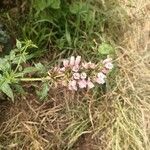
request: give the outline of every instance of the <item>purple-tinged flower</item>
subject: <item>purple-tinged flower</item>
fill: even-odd
[[[73,56],[71,56],[70,61],[70,66],[74,66],[75,62],[75,57]]]
[[[78,82],[79,88],[84,89],[82,88],[86,88],[87,84],[86,80],[79,80]]]
[[[71,81],[70,80],[68,86],[69,90],[73,90],[77,91],[77,82],[74,80]]]
[[[82,72],[80,77],[82,78],[80,79],[86,79],[87,75],[85,72]]]
[[[105,67],[110,70],[113,68],[113,64],[110,62],[109,62],[105,64]]]
[[[105,82],[104,78],[96,78],[96,82],[99,84],[104,84]]]
[[[75,66],[78,66],[80,64],[81,60],[81,56],[77,56],[75,62]]]
[[[79,66],[73,66],[72,71],[77,72],[79,71]]]
[[[74,73],[73,76],[73,78],[77,80],[80,79],[80,74],[78,73]]]
[[[65,59],[63,61],[63,65],[64,67],[68,67],[69,65],[69,60]]]
[[[100,71],[97,75],[99,79],[100,78],[102,79],[106,78],[106,75],[101,72]]]

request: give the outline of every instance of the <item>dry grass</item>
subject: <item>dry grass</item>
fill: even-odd
[[[150,96],[150,52],[149,54],[150,44],[149,34],[150,25],[147,16],[149,9],[148,1],[138,0],[135,4],[132,0],[134,6],[130,10],[128,6],[124,6],[132,20],[131,28],[125,33],[120,43],[122,47],[118,47],[119,50],[117,56],[116,63],[119,69],[119,72],[115,78],[116,85],[109,89],[105,95],[100,93],[100,89],[91,93],[70,93],[64,89],[59,89],[56,91],[50,91],[49,101],[43,103],[37,102],[34,94],[28,94],[28,97],[16,101],[14,105],[11,105],[7,102],[1,104],[1,113],[4,117],[0,127],[0,145],[1,149],[24,150],[30,149],[31,150],[64,150],[68,149],[85,150],[150,150],[150,101],[149,103]]]

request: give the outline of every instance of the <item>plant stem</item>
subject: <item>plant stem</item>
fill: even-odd
[[[43,78],[24,78],[16,79],[20,81],[26,82],[39,81],[47,81],[52,79],[49,77],[45,77]]]

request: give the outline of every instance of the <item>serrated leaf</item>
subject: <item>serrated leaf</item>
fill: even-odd
[[[11,97],[11,99],[14,103],[14,96],[11,88],[9,84],[5,81],[5,82],[2,83],[0,88],[2,92],[6,94],[10,99]]]
[[[38,71],[41,73],[42,73],[46,72],[46,68],[43,64],[39,63],[38,63],[34,65],[36,66],[35,67],[37,70]]]
[[[106,43],[103,43],[99,46],[98,51],[99,53],[103,55],[108,55],[112,53],[114,53],[114,49],[111,45]]]
[[[33,67],[26,67],[23,71],[24,74],[28,73],[32,73],[37,71],[37,68]]]
[[[0,70],[4,72],[5,71],[9,70],[11,67],[11,66],[7,59],[3,58],[0,58]]]
[[[44,83],[42,86],[42,90],[38,91],[37,90],[37,94],[41,100],[45,99],[47,96],[49,91],[49,87],[48,83]]]
[[[17,92],[22,93],[20,94],[25,94],[25,92],[21,85],[17,84],[15,84],[13,85]]]

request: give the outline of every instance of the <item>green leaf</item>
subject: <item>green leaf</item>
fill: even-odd
[[[51,5],[50,6],[55,9],[59,9],[60,7],[60,0],[48,0],[51,1]]]
[[[24,69],[23,72],[24,74],[28,73],[32,73],[37,71],[37,68],[33,67],[28,67]]]
[[[108,55],[114,53],[114,48],[109,44],[103,42],[99,47],[98,50],[99,53],[103,55]]]
[[[43,73],[47,72],[46,68],[43,64],[39,63],[37,63],[36,65],[35,63],[35,68],[36,68],[38,72]]]
[[[10,60],[14,60],[16,55],[15,51],[12,50],[9,55],[10,59]]]
[[[33,1],[34,5],[33,3],[35,9],[38,11],[43,11],[45,8],[50,7],[54,9],[59,9],[60,7],[60,0],[35,0]]]
[[[65,25],[66,31],[66,35],[65,33],[67,41],[70,47],[72,45],[70,32],[68,30],[68,25],[66,21],[66,27]]]
[[[88,3],[80,2],[75,2],[71,4],[70,7],[70,12],[73,14],[79,14],[86,13],[88,9],[87,4]]]
[[[15,89],[18,93],[25,94],[25,92],[21,85],[17,84],[15,84],[13,85]]]
[[[16,40],[16,47],[19,49],[21,49],[22,45],[20,41],[18,40]]]
[[[8,71],[11,67],[11,66],[7,59],[3,58],[0,58],[0,70],[4,72],[4,71]]]
[[[5,81],[5,82],[2,83],[0,87],[1,91],[6,94],[10,99],[11,97],[11,99],[14,103],[14,96],[11,88],[9,84]]]
[[[49,90],[49,84],[48,83],[44,83],[42,87],[42,90],[38,91],[37,90],[37,94],[40,98],[42,100],[46,98],[48,94]]]

